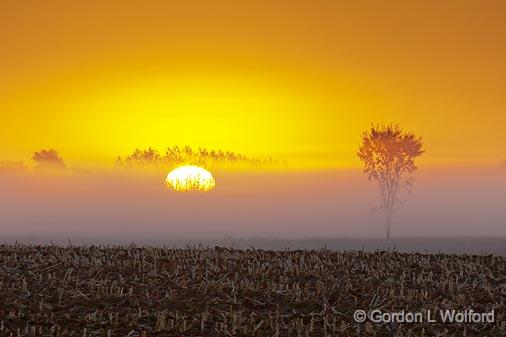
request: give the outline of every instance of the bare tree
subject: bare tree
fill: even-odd
[[[42,169],[62,169],[66,167],[64,162],[57,151],[53,149],[49,149],[47,150],[42,150],[38,152],[35,152],[32,158],[37,164],[37,168]]]
[[[394,124],[388,125],[372,125],[370,129],[362,134],[361,143],[358,152],[358,156],[364,165],[364,172],[368,177],[370,182],[373,180],[377,182],[381,200],[381,207],[384,211],[386,216],[386,237],[390,240],[390,233],[392,218],[396,204],[399,200],[399,192],[405,188],[409,193],[413,185],[413,179],[410,175],[416,171],[415,159],[420,156],[425,152],[422,147],[423,143],[421,138],[416,136],[412,133],[406,132],[398,125]]]

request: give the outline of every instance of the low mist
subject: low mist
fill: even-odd
[[[196,239],[251,238],[307,239],[312,238],[383,238],[385,234],[385,220],[381,210],[376,207],[379,203],[376,185],[372,183],[359,171],[344,171],[294,172],[215,172],[216,189],[206,193],[177,193],[164,186],[164,174],[131,174],[126,171],[90,172],[76,172],[63,175],[44,175],[30,172],[0,175],[0,226],[2,239],[89,240],[124,240],[128,241]],[[425,169],[416,175],[415,187],[410,196],[405,192],[394,216],[392,231],[392,237],[482,236],[506,236],[506,172],[500,168],[462,169]]]

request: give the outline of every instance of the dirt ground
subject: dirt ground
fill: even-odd
[[[328,250],[311,250],[303,251],[235,250],[217,247],[213,249],[194,247],[183,249],[125,246],[39,246],[19,245],[0,245],[0,336],[276,336],[280,337],[299,336],[506,336],[506,258],[494,255],[413,254],[393,252],[339,252]],[[448,323],[440,319],[435,322],[371,322],[372,311],[391,312],[436,312],[447,309],[460,311],[469,310],[480,313],[493,313],[494,322]],[[354,318],[356,310],[364,310],[369,316],[364,323],[357,323]]]

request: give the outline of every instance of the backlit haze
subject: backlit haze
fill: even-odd
[[[362,132],[373,123],[396,123],[422,137],[426,153],[419,159],[414,191],[399,208],[392,232],[399,236],[506,235],[506,169],[499,164],[506,159],[506,43],[506,2],[502,1],[182,1],[25,1],[5,0],[0,2],[0,161],[21,161],[29,168],[25,173],[0,177],[0,228],[6,237],[69,237],[106,238],[243,237],[382,237],[384,229],[382,216],[371,211],[377,202],[376,186],[366,180],[356,154]],[[165,178],[174,166],[144,175],[115,168],[114,161],[139,148],[153,147],[161,152],[174,145],[233,151],[252,158],[274,158],[284,165],[215,170],[216,188],[205,194],[179,195],[165,187]],[[42,149],[57,149],[68,168],[64,175],[39,174],[34,170],[33,153]]]

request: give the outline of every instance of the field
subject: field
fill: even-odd
[[[194,247],[183,249],[125,246],[57,246],[9,245],[0,245],[0,336],[270,336],[506,336],[505,306],[506,296],[506,258],[495,255],[463,255],[400,253],[391,251],[375,252],[316,250],[299,251],[238,250],[217,247],[213,249]],[[353,318],[354,310],[411,311],[447,309],[472,309],[478,312],[495,311],[495,323],[367,323],[356,323]]]

